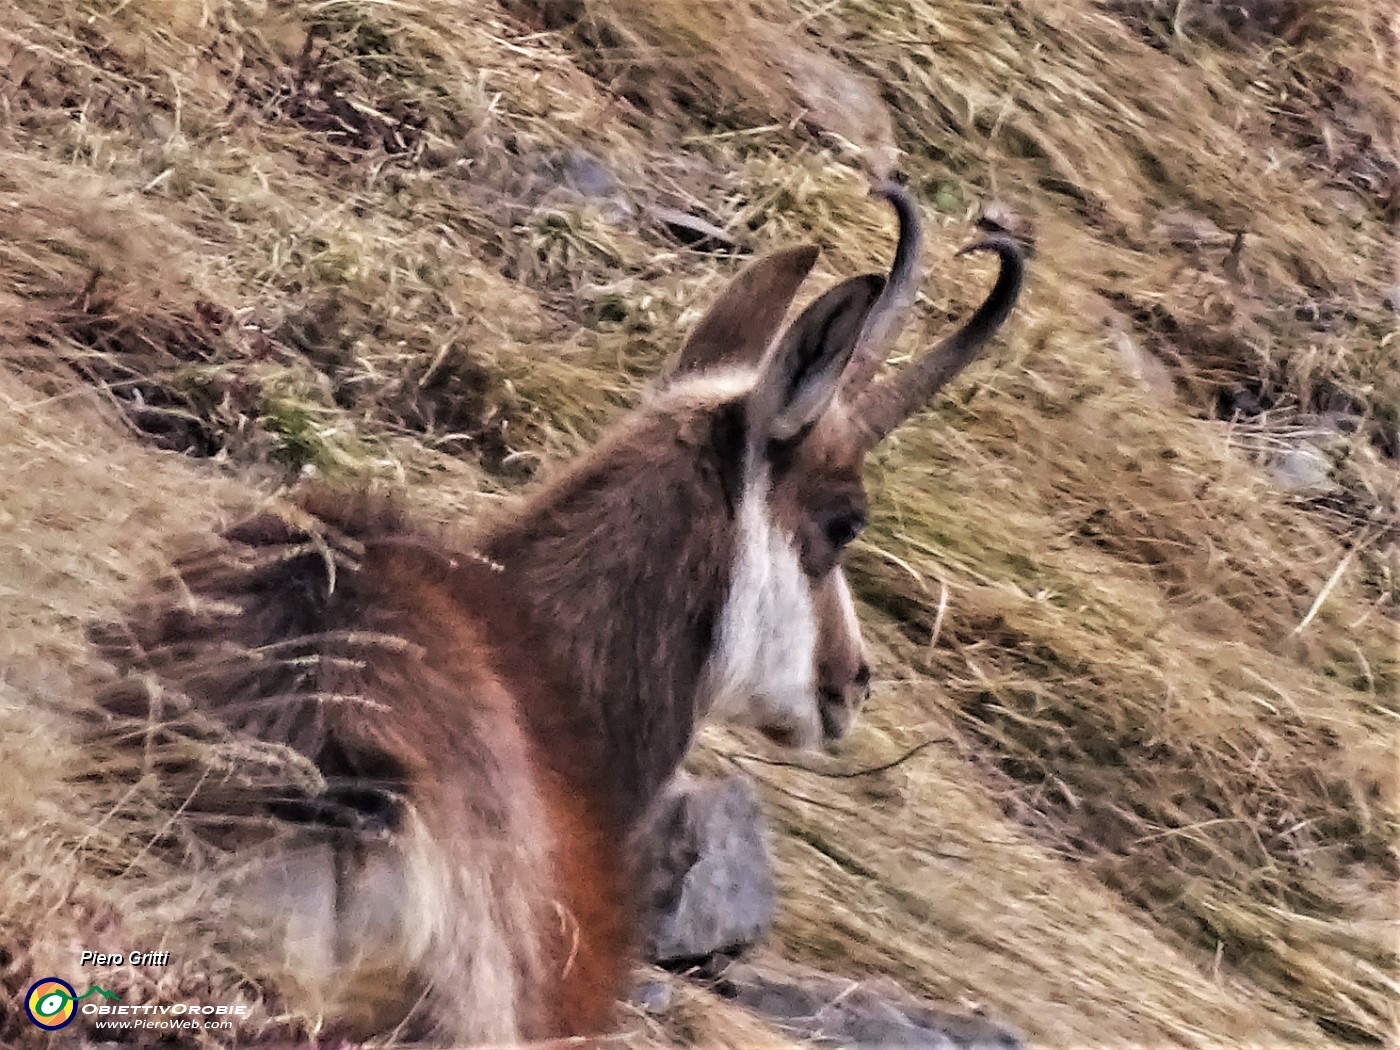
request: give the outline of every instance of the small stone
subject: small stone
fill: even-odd
[[[605,162],[585,149],[573,149],[547,156],[538,164],[535,174],[526,179],[527,184],[533,184],[534,206],[574,208],[581,202],[589,202],[606,222],[621,224],[635,221],[637,210],[622,182]]]
[[[1272,476],[1280,487],[1290,491],[1304,491],[1330,488],[1332,463],[1326,453],[1309,443],[1303,442],[1280,453],[1271,468]]]
[[[820,1047],[852,1046],[909,1050],[1020,1050],[1025,1045],[1017,1034],[1001,1024],[961,1011],[955,1011],[917,1000],[888,977],[859,981],[833,976],[792,962],[773,965],[738,964],[729,968],[718,983],[716,991],[752,1010],[776,1021]]]
[[[633,989],[630,1002],[648,1014],[655,1015],[663,1014],[669,1010],[672,1002],[672,988],[667,982],[660,980],[644,980]]]
[[[772,863],[756,791],[746,778],[735,776],[719,780],[678,779],[653,811],[638,844],[641,884],[652,913],[646,956],[658,965],[691,965],[717,953],[738,953],[755,943],[770,926],[777,902]]]
[[[565,153],[560,161],[562,180],[582,196],[597,199],[605,199],[622,195],[622,188],[616,177],[596,156],[582,149],[574,149]]]

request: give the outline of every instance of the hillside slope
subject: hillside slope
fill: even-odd
[[[637,395],[736,264],[715,242],[758,251],[806,240],[822,245],[821,280],[883,265],[893,231],[866,178],[893,163],[926,201],[931,267],[908,352],[979,300],[984,264],[952,258],[982,216],[1033,243],[1031,287],[1001,344],[883,450],[869,477],[875,519],[850,562],[880,681],[864,725],[841,756],[794,768],[754,739],[708,733],[694,763],[757,777],[779,834],[783,909],[769,950],[855,976],[887,973],[919,993],[990,1012],[1044,1046],[1322,1045],[1384,1041],[1396,1031],[1397,469],[1400,438],[1397,23],[1382,0],[1228,3],[1112,2],[531,0],[271,0],[14,0],[0,15],[0,763],[14,772],[0,800],[10,847],[0,852],[0,1041],[32,1038],[14,999],[35,975],[69,972],[74,945],[141,935],[173,952],[169,971],[128,974],[134,995],[210,988],[256,1002],[269,1035],[315,1021],[281,1013],[277,975],[259,971],[232,916],[201,894],[196,865],[153,846],[178,820],[151,785],[71,743],[57,706],[96,674],[80,638],[187,538],[266,499],[306,470],[400,484],[425,517],[468,522],[589,441]],[[689,990],[671,1019],[634,1021],[637,1040],[752,1046],[762,1027],[719,1001]]]

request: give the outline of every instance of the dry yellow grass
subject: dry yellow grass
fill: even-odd
[[[133,996],[216,990],[260,1003],[255,1035],[315,1021],[279,1013],[277,985],[200,886],[192,859],[151,847],[169,818],[153,785],[100,775],[106,758],[74,748],[61,709],[92,674],[80,626],[110,615],[179,542],[257,503],[304,468],[391,478],[434,520],[467,521],[591,438],[634,397],[734,264],[681,247],[645,219],[648,206],[686,207],[757,250],[805,239],[822,244],[825,276],[881,265],[892,231],[864,184],[889,142],[881,117],[844,123],[840,101],[883,91],[903,169],[929,204],[935,247],[909,350],[977,298],[986,274],[951,257],[981,205],[998,198],[1034,229],[1033,284],[1004,345],[884,450],[870,477],[878,517],[853,556],[853,576],[883,683],[847,754],[804,772],[748,738],[708,734],[696,765],[741,767],[761,781],[779,836],[783,908],[770,950],[990,1012],[1044,1046],[1319,1046],[1394,1038],[1396,1007],[1397,447],[1396,317],[1382,303],[1397,279],[1397,25],[1381,0],[1292,4],[1308,17],[1243,37],[1180,4],[906,2],[562,3],[431,0],[252,3],[240,0],[17,1],[0,13],[0,757],[6,847],[0,864],[0,1039],[31,1039],[12,998],[34,974],[73,972],[75,944],[143,936],[173,951],[165,986],[128,972]],[[1278,491],[1255,454],[1332,410],[1356,422],[1330,451],[1337,490],[1310,498]],[[628,1041],[748,1046],[782,1037],[703,993],[689,989],[667,1022],[633,1018]],[[560,188],[585,149],[615,178],[606,200]],[[1119,352],[1122,333],[1166,362],[1174,388],[1152,388]],[[887,773],[825,776],[886,763],[926,739],[933,742]],[[1217,416],[1247,395],[1259,409],[1233,425]]]

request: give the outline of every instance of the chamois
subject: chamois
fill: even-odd
[[[756,728],[780,744],[809,749],[845,736],[870,690],[870,671],[840,560],[867,520],[863,457],[975,356],[1011,313],[1023,281],[1022,255],[1010,239],[992,235],[965,249],[999,256],[996,286],[964,326],[893,375],[876,377],[917,292],[921,231],[916,205],[900,187],[880,187],[899,218],[898,242],[889,276],[866,274],[835,284],[785,326],[791,303],[819,256],[813,245],[778,251],[747,266],[693,329],[657,386],[584,455],[466,543],[417,526],[382,498],[310,489],[285,506],[227,529],[218,546],[186,558],[121,629],[97,636],[109,659],[129,672],[102,696],[106,710],[148,718],[154,681],[166,713],[177,695],[214,725],[292,750],[315,768],[323,786],[272,807],[297,830],[291,841],[245,851],[236,891],[265,922],[333,1029],[351,1033],[399,1029],[458,1043],[502,1043],[607,1032],[630,970],[637,935],[628,841],[707,718]]]

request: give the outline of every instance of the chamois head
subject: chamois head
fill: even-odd
[[[894,375],[876,380],[889,348],[911,310],[917,289],[921,232],[916,206],[898,186],[884,185],[876,191],[893,205],[899,221],[899,239],[890,273],[857,276],[831,287],[784,328],[788,308],[819,254],[817,247],[797,247],[765,256],[740,273],[690,334],[662,385],[662,399],[684,392],[727,416],[736,453],[734,569],[701,684],[701,707],[720,720],[755,726],[780,743],[803,748],[836,741],[847,733],[870,690],[870,669],[841,563],[844,551],[866,523],[868,512],[862,474],[865,455],[974,357],[1008,316],[1019,294],[1023,273],[1022,256],[1010,238],[990,236],[962,250],[997,253],[1001,270],[992,292],[965,325]]]

